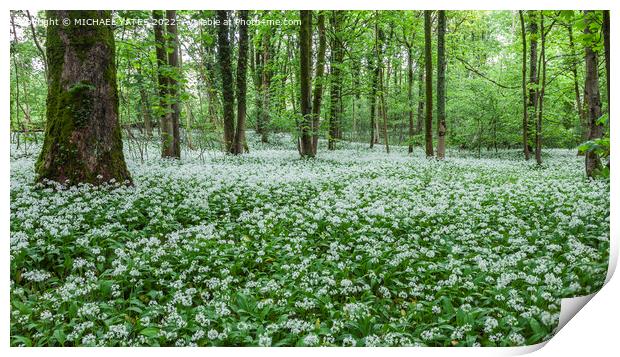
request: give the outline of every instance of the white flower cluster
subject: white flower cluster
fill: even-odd
[[[131,188],[118,183],[64,187],[57,183],[33,184],[36,153],[11,155],[11,335],[27,337],[32,343],[117,346],[176,345],[223,345],[440,346],[454,344],[508,346],[549,338],[557,324],[561,297],[593,293],[603,284],[609,247],[609,182],[584,179],[582,161],[572,151],[546,150],[545,167],[535,168],[511,150],[476,158],[466,151],[450,151],[443,162],[427,160],[421,152],[409,156],[404,148],[395,147],[390,155],[353,143],[335,152],[322,152],[315,160],[299,160],[295,147],[287,144],[285,136],[273,136],[280,144],[263,145],[252,141],[252,153],[237,157],[213,151],[201,154],[187,149],[182,160],[160,160],[157,146],[150,145],[144,163],[126,152],[135,185]],[[538,326],[543,333],[534,333],[531,326]],[[10,340],[14,346],[24,341]]]

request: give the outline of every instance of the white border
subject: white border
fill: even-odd
[[[337,2],[324,0],[304,1],[276,0],[251,2],[236,0],[225,0],[198,1],[176,0],[172,4],[175,9],[339,9],[347,10],[364,9],[387,9],[406,10],[410,9],[483,10],[549,9],[611,9],[611,62],[617,62],[618,50],[615,25],[620,19],[618,2],[611,0],[565,0],[561,1],[535,0],[502,1],[498,0],[383,0],[379,2],[367,0],[341,0]],[[608,284],[585,305],[582,312],[578,314],[539,351],[538,355],[544,356],[597,354],[608,355],[610,351],[617,350],[620,285],[618,278],[610,280],[615,270],[618,254],[618,231],[617,212],[618,202],[617,185],[612,182],[611,195],[611,224],[610,269],[607,276]],[[212,348],[208,349],[188,348],[161,349],[127,348],[103,348],[89,349],[86,353],[95,355],[148,353],[155,356],[162,356],[169,353],[199,355],[210,353],[228,355],[244,354],[269,355],[286,355],[293,353],[301,355],[354,353],[363,357],[384,353],[407,355],[414,353],[437,356],[452,355],[512,355],[530,352],[542,346],[532,346],[521,348],[393,348],[389,349],[363,348],[352,349],[324,348],[319,349],[299,348],[292,350],[285,348],[266,349],[252,348]],[[3,204],[0,210],[4,247],[2,251],[3,263],[0,267],[4,283],[0,301],[0,319],[3,323],[0,336],[0,347],[6,355],[30,355],[44,353],[48,355],[82,355],[86,350],[76,348],[70,349],[39,348],[21,349],[9,348],[9,252],[8,248],[10,207],[9,192],[9,110],[8,101],[10,88],[9,73],[9,51],[3,51],[0,76],[3,113],[2,120],[4,127],[0,132],[0,141],[3,145],[5,154],[0,157],[0,164],[5,174],[0,177],[1,197]],[[110,0],[103,2],[88,2],[73,0],[43,1],[23,0],[18,2],[4,2],[4,29],[8,28],[8,9],[42,8],[51,9],[139,9],[170,8],[170,2],[158,0],[134,0],[130,3],[122,0]],[[618,75],[612,70],[611,92],[615,93]],[[10,41],[7,30],[1,47],[7,49]],[[612,164],[612,177],[620,177],[618,166]],[[617,125],[613,124],[611,137],[615,139],[618,135]],[[563,306],[584,300],[579,298],[574,301],[563,301]],[[612,157],[616,157],[618,152],[612,144]],[[615,124],[613,113],[610,120]]]

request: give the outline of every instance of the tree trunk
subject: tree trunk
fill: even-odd
[[[369,62],[369,71],[371,71],[371,82],[370,105],[370,148],[373,148],[375,143],[377,142],[376,121],[376,99],[377,85],[378,75],[377,71],[378,67],[375,62],[374,58],[374,54],[370,54],[368,62]]]
[[[420,56],[420,65],[416,67],[418,67],[418,99],[417,116],[416,127],[415,131],[416,135],[421,133],[424,123],[424,107],[425,103],[424,88],[425,83],[424,70],[421,64],[423,60],[423,56]]]
[[[542,158],[541,154],[542,144],[542,127],[543,109],[545,89],[546,75],[545,41],[546,36],[544,24],[544,15],[542,9],[540,12],[540,21],[541,43],[541,62],[542,70],[541,68],[542,75],[538,97],[539,97],[538,114],[536,123],[535,142],[535,156],[537,164],[540,165],[542,164]]]
[[[390,153],[389,144],[387,114],[384,90],[383,65],[383,33],[379,25],[377,16],[378,12],[375,12],[376,19],[375,26],[376,41],[375,50],[376,48],[377,65],[379,92],[379,113],[381,114],[383,121],[383,131],[385,148],[387,153]]]
[[[167,157],[180,159],[180,103],[178,93],[179,88],[177,77],[180,76],[179,59],[179,51],[177,30],[176,21],[176,10],[166,10],[167,26],[166,24],[167,36],[169,41],[168,60],[168,64],[172,73],[168,79],[169,88],[168,92],[170,100],[170,110],[167,119],[166,131],[171,140],[167,140],[164,149],[163,157]]]
[[[223,103],[224,139],[224,148],[226,152],[231,152],[233,145],[235,133],[234,104],[235,100],[233,82],[229,33],[228,14],[226,10],[217,10],[218,27],[218,58],[221,75]]]
[[[581,100],[580,87],[578,78],[577,61],[577,56],[574,43],[573,27],[572,23],[568,23],[567,27],[569,38],[569,46],[571,57],[570,64],[571,70],[573,77],[573,83],[575,91],[575,104],[579,117],[579,121],[581,128],[582,133],[581,138],[582,141],[587,138],[587,128],[588,124],[585,115],[584,109]]]
[[[522,85],[523,107],[523,115],[522,132],[523,148],[524,156],[526,160],[530,160],[530,154],[528,142],[529,141],[528,136],[528,114],[527,91],[526,81],[527,71],[527,47],[526,36],[525,23],[523,14],[523,10],[519,10],[519,15],[521,27],[522,49]]]
[[[602,28],[604,44],[606,74],[607,105],[607,112],[610,113],[610,104],[611,100],[610,93],[610,15],[609,10],[603,10],[603,24]]]
[[[35,30],[34,23],[34,22],[30,13],[29,10],[26,10],[26,13],[29,20],[29,23],[33,38],[33,40],[39,53],[41,56],[44,68],[44,73],[46,80],[48,77],[48,68],[47,59],[44,51],[41,45]]]
[[[585,85],[586,101],[588,105],[588,110],[587,114],[589,125],[589,132],[588,139],[593,140],[602,137],[603,131],[603,127],[598,124],[598,119],[601,117],[602,113],[599,89],[598,66],[598,57],[597,52],[593,50],[591,41],[588,41],[585,48],[585,56],[586,70]],[[593,177],[601,166],[600,158],[594,151],[588,151],[585,156],[585,163],[586,173],[588,177]],[[588,36],[590,32],[589,26],[592,21],[593,11],[586,10],[584,13],[586,25],[584,29],[584,34]]]
[[[434,157],[433,148],[432,125],[432,96],[433,92],[432,83],[432,59],[431,48],[432,44],[431,33],[431,10],[425,10],[424,15],[425,25],[424,23],[425,35],[425,70],[426,92],[425,96],[426,102],[425,133],[426,157]]]
[[[343,52],[341,36],[340,18],[342,13],[341,11],[332,11],[331,22],[332,27],[331,48],[330,67],[331,71],[330,82],[330,116],[329,123],[328,150],[335,150],[335,145],[336,141],[339,137],[339,133],[341,117],[341,98],[342,78]]]
[[[438,126],[437,158],[441,160],[445,158],[445,138],[446,132],[445,93],[445,71],[446,67],[445,56],[445,37],[446,23],[445,10],[438,10],[438,39],[437,48],[438,66],[437,70],[438,74],[437,83],[437,104]]]
[[[152,15],[154,22],[154,32],[156,51],[157,73],[159,104],[159,128],[162,146],[162,157],[165,157],[166,149],[169,145],[168,142],[170,138],[168,123],[169,107],[168,99],[169,83],[169,78],[167,74],[168,61],[167,54],[167,47],[163,29],[164,18],[162,10],[153,10]]]
[[[315,81],[312,106],[312,134],[313,154],[316,155],[318,146],[318,142],[320,125],[320,117],[323,86],[323,78],[325,63],[326,42],[325,29],[325,17],[323,11],[319,11],[318,18],[318,30],[319,40],[317,58],[317,63],[315,73]]]
[[[44,144],[36,165],[37,181],[47,179],[74,185],[82,182],[97,184],[114,179],[118,182],[131,183],[131,178],[125,163],[118,114],[118,99],[115,60],[115,45],[112,27],[103,25],[90,26],[60,25],[51,25],[47,27],[46,52],[49,63],[48,71],[47,120]],[[111,11],[66,11],[47,11],[47,18],[57,20],[68,18],[71,22],[75,19],[93,18],[111,22]]]
[[[244,150],[245,136],[246,104],[246,74],[247,64],[248,42],[248,28],[247,24],[248,20],[248,10],[239,10],[239,17],[240,22],[239,27],[239,47],[237,67],[237,117],[236,132],[234,140],[233,153],[236,154],[242,154]]]
[[[414,123],[414,116],[413,112],[414,108],[413,101],[413,57],[412,59],[413,52],[410,44],[407,48],[407,95],[408,117],[408,153],[413,153],[413,137],[415,132]]]
[[[537,96],[538,92],[537,60],[538,58],[537,50],[538,40],[538,26],[536,20],[535,11],[528,11],[529,19],[530,22],[529,27],[530,51],[529,95],[528,108],[528,126],[527,131],[530,132],[530,124],[536,122],[536,108],[538,100]],[[530,143],[528,139],[527,147],[529,152]],[[526,157],[529,161],[529,153]]]
[[[314,151],[312,145],[312,136],[311,134],[312,128],[311,88],[312,80],[311,76],[312,46],[312,37],[311,33],[312,23],[312,15],[311,10],[300,10],[300,18],[301,22],[300,31],[300,103],[302,117],[300,123],[300,153],[301,157],[314,157]]]

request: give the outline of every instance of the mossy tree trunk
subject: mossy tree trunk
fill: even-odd
[[[119,182],[132,182],[124,158],[118,114],[118,99],[115,60],[115,44],[111,26],[99,25],[92,26],[75,24],[74,19],[93,19],[107,20],[111,19],[111,11],[64,11],[47,11],[47,19],[58,19],[58,25],[50,25],[47,29],[46,47],[48,64],[47,122],[43,147],[36,165],[37,181],[47,179],[74,185],[81,182],[97,184],[114,179]],[[63,19],[67,19],[71,24],[63,25]]]
[[[229,23],[228,12],[225,10],[217,10],[218,28],[218,58],[221,75],[223,106],[224,136],[225,152],[231,152],[233,147],[235,132],[234,106],[235,98],[231,59],[231,52],[229,34]]]
[[[244,152],[246,142],[245,137],[246,105],[246,95],[247,83],[246,78],[248,50],[248,27],[247,23],[248,19],[248,10],[239,10],[239,18],[241,22],[239,26],[239,46],[237,68],[237,76],[236,80],[237,88],[237,119],[236,130],[234,138],[234,144],[232,148],[232,153],[238,155]]]
[[[598,53],[593,49],[592,42],[587,42],[585,49],[585,63],[586,67],[585,82],[585,92],[586,102],[588,106],[587,111],[587,116],[589,127],[588,139],[591,140],[601,138],[603,134],[603,127],[598,123],[598,119],[602,116],[602,110],[599,87],[598,64]],[[593,177],[602,165],[599,156],[593,151],[587,151],[585,158],[585,163],[586,173],[588,177]],[[593,11],[584,11],[585,23],[584,34],[587,36],[591,34],[590,25],[594,20],[593,18],[595,15]]]
[[[314,157],[314,151],[312,148],[312,138],[311,133],[312,115],[311,90],[312,76],[311,72],[312,62],[312,36],[311,32],[312,22],[312,15],[311,10],[300,10],[300,19],[301,21],[300,32],[300,99],[301,113],[302,117],[299,124],[300,136],[300,153],[301,157]]]
[[[180,115],[181,111],[179,103],[179,82],[177,78],[180,77],[181,70],[179,63],[179,50],[175,10],[166,10],[166,28],[168,41],[167,46],[168,63],[170,74],[168,77],[169,90],[168,88],[169,100],[169,111],[166,117],[167,131],[169,138],[165,141],[165,145],[163,149],[164,157],[180,159]]]

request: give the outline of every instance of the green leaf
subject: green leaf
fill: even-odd
[[[149,327],[142,329],[140,332],[140,334],[145,336],[147,337],[154,338],[158,337],[159,333],[160,330],[158,328],[154,327]]]

